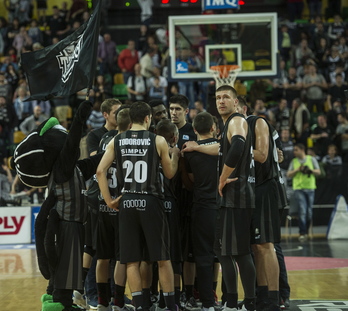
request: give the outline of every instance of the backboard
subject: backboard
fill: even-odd
[[[244,14],[235,13],[233,14],[224,14],[184,16],[169,16],[169,42],[170,52],[169,79],[182,79],[203,80],[212,78],[211,66],[224,64],[239,65],[242,69],[238,76],[240,78],[259,78],[272,77],[277,75],[278,68],[277,13],[266,13]]]

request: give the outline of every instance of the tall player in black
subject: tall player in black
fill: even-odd
[[[163,198],[164,200],[163,185],[159,172],[160,163],[166,177],[171,178],[176,174],[180,149],[174,148],[170,159],[167,143],[164,138],[148,132],[151,122],[151,108],[144,102],[134,102],[130,108],[130,116],[132,123],[132,129],[115,137],[114,144],[117,166],[117,180],[123,196],[120,203],[119,213],[120,221],[120,255],[121,263],[127,263],[127,278],[135,305],[138,310],[144,309],[144,305],[139,264],[143,257],[143,252],[146,247],[149,254],[149,260],[158,262],[160,282],[163,290],[167,308],[173,311],[177,310],[174,297],[174,278],[169,253],[169,233],[167,221],[164,213]],[[113,206],[115,201],[108,194],[108,185],[104,183],[99,185],[105,201],[109,207]]]
[[[203,146],[190,142],[185,144],[183,152],[198,151],[213,155],[219,153],[219,192],[221,196],[219,214],[217,224],[215,250],[222,266],[223,277],[227,293],[223,293],[228,308],[237,308],[237,281],[238,277],[236,265],[237,261],[246,299],[244,304],[247,310],[254,310],[255,288],[255,268],[250,253],[251,220],[254,207],[254,185],[255,181],[254,164],[251,143],[251,135],[244,116],[238,113],[238,102],[236,90],[228,85],[223,85],[216,90],[216,101],[217,109],[222,118],[224,125],[224,129],[222,133],[220,153],[216,145]]]
[[[279,176],[277,159],[275,157],[276,149],[271,130],[266,120],[260,117],[248,115],[247,121],[253,134],[253,143],[255,163],[255,212],[253,218],[253,233],[251,241],[255,261],[257,277],[257,309],[275,310],[279,310],[279,265],[274,248],[274,244],[280,242],[280,230],[279,211],[281,198],[280,197],[279,187],[277,183]],[[246,107],[246,103],[240,107]]]
[[[216,234],[215,251],[219,259],[221,266],[227,293],[225,293],[227,310],[237,308],[238,302],[237,286],[238,274],[236,263],[237,260],[240,271],[246,297],[245,306],[247,310],[253,310],[255,293],[254,289],[255,279],[255,271],[250,252],[250,241],[252,216],[255,205],[254,194],[255,177],[253,153],[252,152],[252,135],[244,116],[238,113],[238,103],[237,94],[234,88],[228,85],[222,85],[216,91],[216,101],[217,109],[224,123],[224,127],[221,144],[219,166],[219,180],[218,191],[221,198]]]
[[[253,143],[256,149],[254,149],[255,157],[261,161],[266,160],[262,163],[256,162],[256,211],[254,217],[253,223],[255,231],[255,236],[252,240],[255,257],[258,287],[257,294],[257,301],[258,309],[264,308],[270,310],[279,310],[279,302],[280,300],[285,308],[285,304],[289,304],[290,289],[287,278],[287,273],[284,258],[280,244],[280,229],[281,213],[288,204],[286,193],[285,185],[279,164],[284,160],[281,143],[277,131],[264,119],[259,117],[253,116],[250,107],[241,98],[239,104],[242,111],[255,134]],[[281,281],[283,289],[285,293],[284,297],[279,297],[279,285]],[[276,254],[276,262],[274,262],[274,254]],[[273,251],[273,245],[276,252]],[[288,301],[284,303],[283,299]],[[256,235],[256,231],[260,233]],[[266,135],[269,135],[268,140]]]
[[[216,199],[217,177],[217,169],[218,156],[213,156],[198,152],[185,153],[185,160],[189,176],[193,183],[193,204],[191,214],[191,233],[193,242],[193,250],[196,267],[197,284],[201,302],[202,302],[203,311],[210,311],[214,310],[215,300],[213,290],[213,282],[214,273],[213,269],[215,253],[214,252],[214,243],[215,221],[218,210]],[[216,129],[212,115],[206,112],[202,112],[196,116],[193,122],[193,127],[198,138],[197,144],[201,145],[206,145],[219,144],[214,137]]]
[[[189,191],[184,185],[184,181],[177,183],[176,193],[178,198],[178,205],[180,212],[180,221],[182,233],[182,243],[184,259],[183,272],[183,281],[185,289],[186,300],[184,306],[184,300],[182,307],[190,311],[198,310],[199,308],[193,296],[193,292],[195,275],[195,267],[192,248],[192,243],[190,225],[190,212],[192,204],[192,191]],[[188,123],[186,118],[189,111],[188,107],[190,102],[186,96],[179,94],[169,98],[169,108],[171,120],[177,127],[179,131],[179,137],[177,145],[181,149],[184,143],[188,141],[196,141],[196,135],[193,130],[192,125]],[[179,167],[179,171],[184,170],[184,162],[180,160]]]
[[[109,263],[111,259],[116,259],[116,265],[114,273],[115,287],[114,304],[113,309],[116,311],[130,311],[134,309],[130,306],[125,304],[124,298],[126,274],[126,266],[119,263],[119,222],[118,211],[107,206],[102,195],[99,195],[99,212],[97,230],[97,242],[96,249],[98,261],[97,264],[97,276],[98,302],[98,310],[108,310],[110,299],[110,284],[108,283],[109,271]],[[118,128],[118,130],[112,130],[103,135],[99,148],[100,151],[106,151],[106,156],[102,158],[100,165],[97,170],[98,180],[103,178],[103,183],[108,182],[109,192],[112,199],[118,198],[116,171],[116,161],[104,163],[109,159],[115,159],[113,144],[108,145],[109,142],[113,140],[115,135],[130,129],[131,125],[129,114],[129,108],[120,108],[115,112]]]

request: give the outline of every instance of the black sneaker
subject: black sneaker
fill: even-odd
[[[185,309],[189,311],[193,311],[200,310],[200,308],[197,303],[194,297],[190,297],[190,299],[186,302],[185,307]]]
[[[239,310],[242,310],[245,303],[244,300],[240,302],[239,302],[237,306],[238,311]]]
[[[285,298],[284,300],[283,298],[285,309],[289,309],[290,307],[290,302],[289,298]]]
[[[180,296],[180,308],[183,310],[185,307],[186,302],[187,298],[186,300],[186,295],[185,291],[182,291],[181,295]]]
[[[255,299],[249,299],[247,298],[245,299],[239,303],[238,304],[238,308],[239,310],[250,311],[254,311],[255,309]]]

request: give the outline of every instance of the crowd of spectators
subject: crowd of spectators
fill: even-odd
[[[259,79],[251,82],[250,90],[246,95],[256,114],[266,117],[281,134],[283,130],[289,130],[289,140],[294,143],[302,143],[308,148],[312,148],[318,160],[323,162],[327,168],[333,165],[345,166],[348,162],[348,128],[346,98],[348,71],[348,27],[338,13],[326,21],[320,16],[311,16],[311,22],[301,24],[280,18],[278,37],[280,60],[280,76],[275,79]],[[0,18],[0,158],[5,159],[13,150],[15,132],[23,129],[24,134],[39,121],[55,114],[63,126],[68,127],[70,118],[80,102],[84,100],[87,90],[83,90],[69,97],[56,98],[50,101],[24,101],[30,94],[24,75],[20,67],[20,53],[39,49],[58,42],[70,34],[89,18],[90,13],[85,0],[72,0],[70,5],[66,2],[62,2],[61,7],[52,6],[52,14],[47,17],[45,7],[38,7],[38,20],[32,19],[33,15],[31,1],[27,0],[8,1],[18,6],[8,6],[8,16]],[[156,30],[147,23],[140,24],[138,36],[121,43],[115,41],[105,24],[100,33],[97,61],[97,74],[93,88],[90,93],[91,99],[95,104],[91,118],[86,125],[86,132],[100,125],[101,116],[98,110],[101,102],[108,98],[115,97],[115,85],[125,85],[122,101],[161,99],[167,105],[167,98],[178,93],[185,94],[190,100],[190,112],[187,117],[191,120],[200,110],[209,109],[208,98],[210,84],[197,81],[189,81],[167,82],[168,73],[167,62],[169,54],[168,43],[168,31],[164,26]],[[176,35],[177,45],[182,45],[178,57],[189,59],[191,68],[198,67],[201,60],[185,46],[185,40],[180,40],[180,31]],[[40,120],[34,112],[36,106],[40,106]],[[243,81],[238,81],[238,86],[245,92]],[[326,177],[333,176],[328,171]],[[331,154],[335,146],[335,155]],[[20,125],[25,121],[26,127]],[[337,160],[340,156],[342,161]]]

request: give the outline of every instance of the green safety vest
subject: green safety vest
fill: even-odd
[[[305,189],[316,189],[316,179],[314,175],[312,173],[309,177],[307,174],[303,174],[302,172],[297,172],[293,178],[293,188],[294,190]],[[303,163],[304,167],[306,164],[312,171],[314,168],[311,156],[307,155],[306,158],[305,163]],[[293,164],[294,170],[298,169],[301,165],[300,161],[296,158],[293,159]]]

